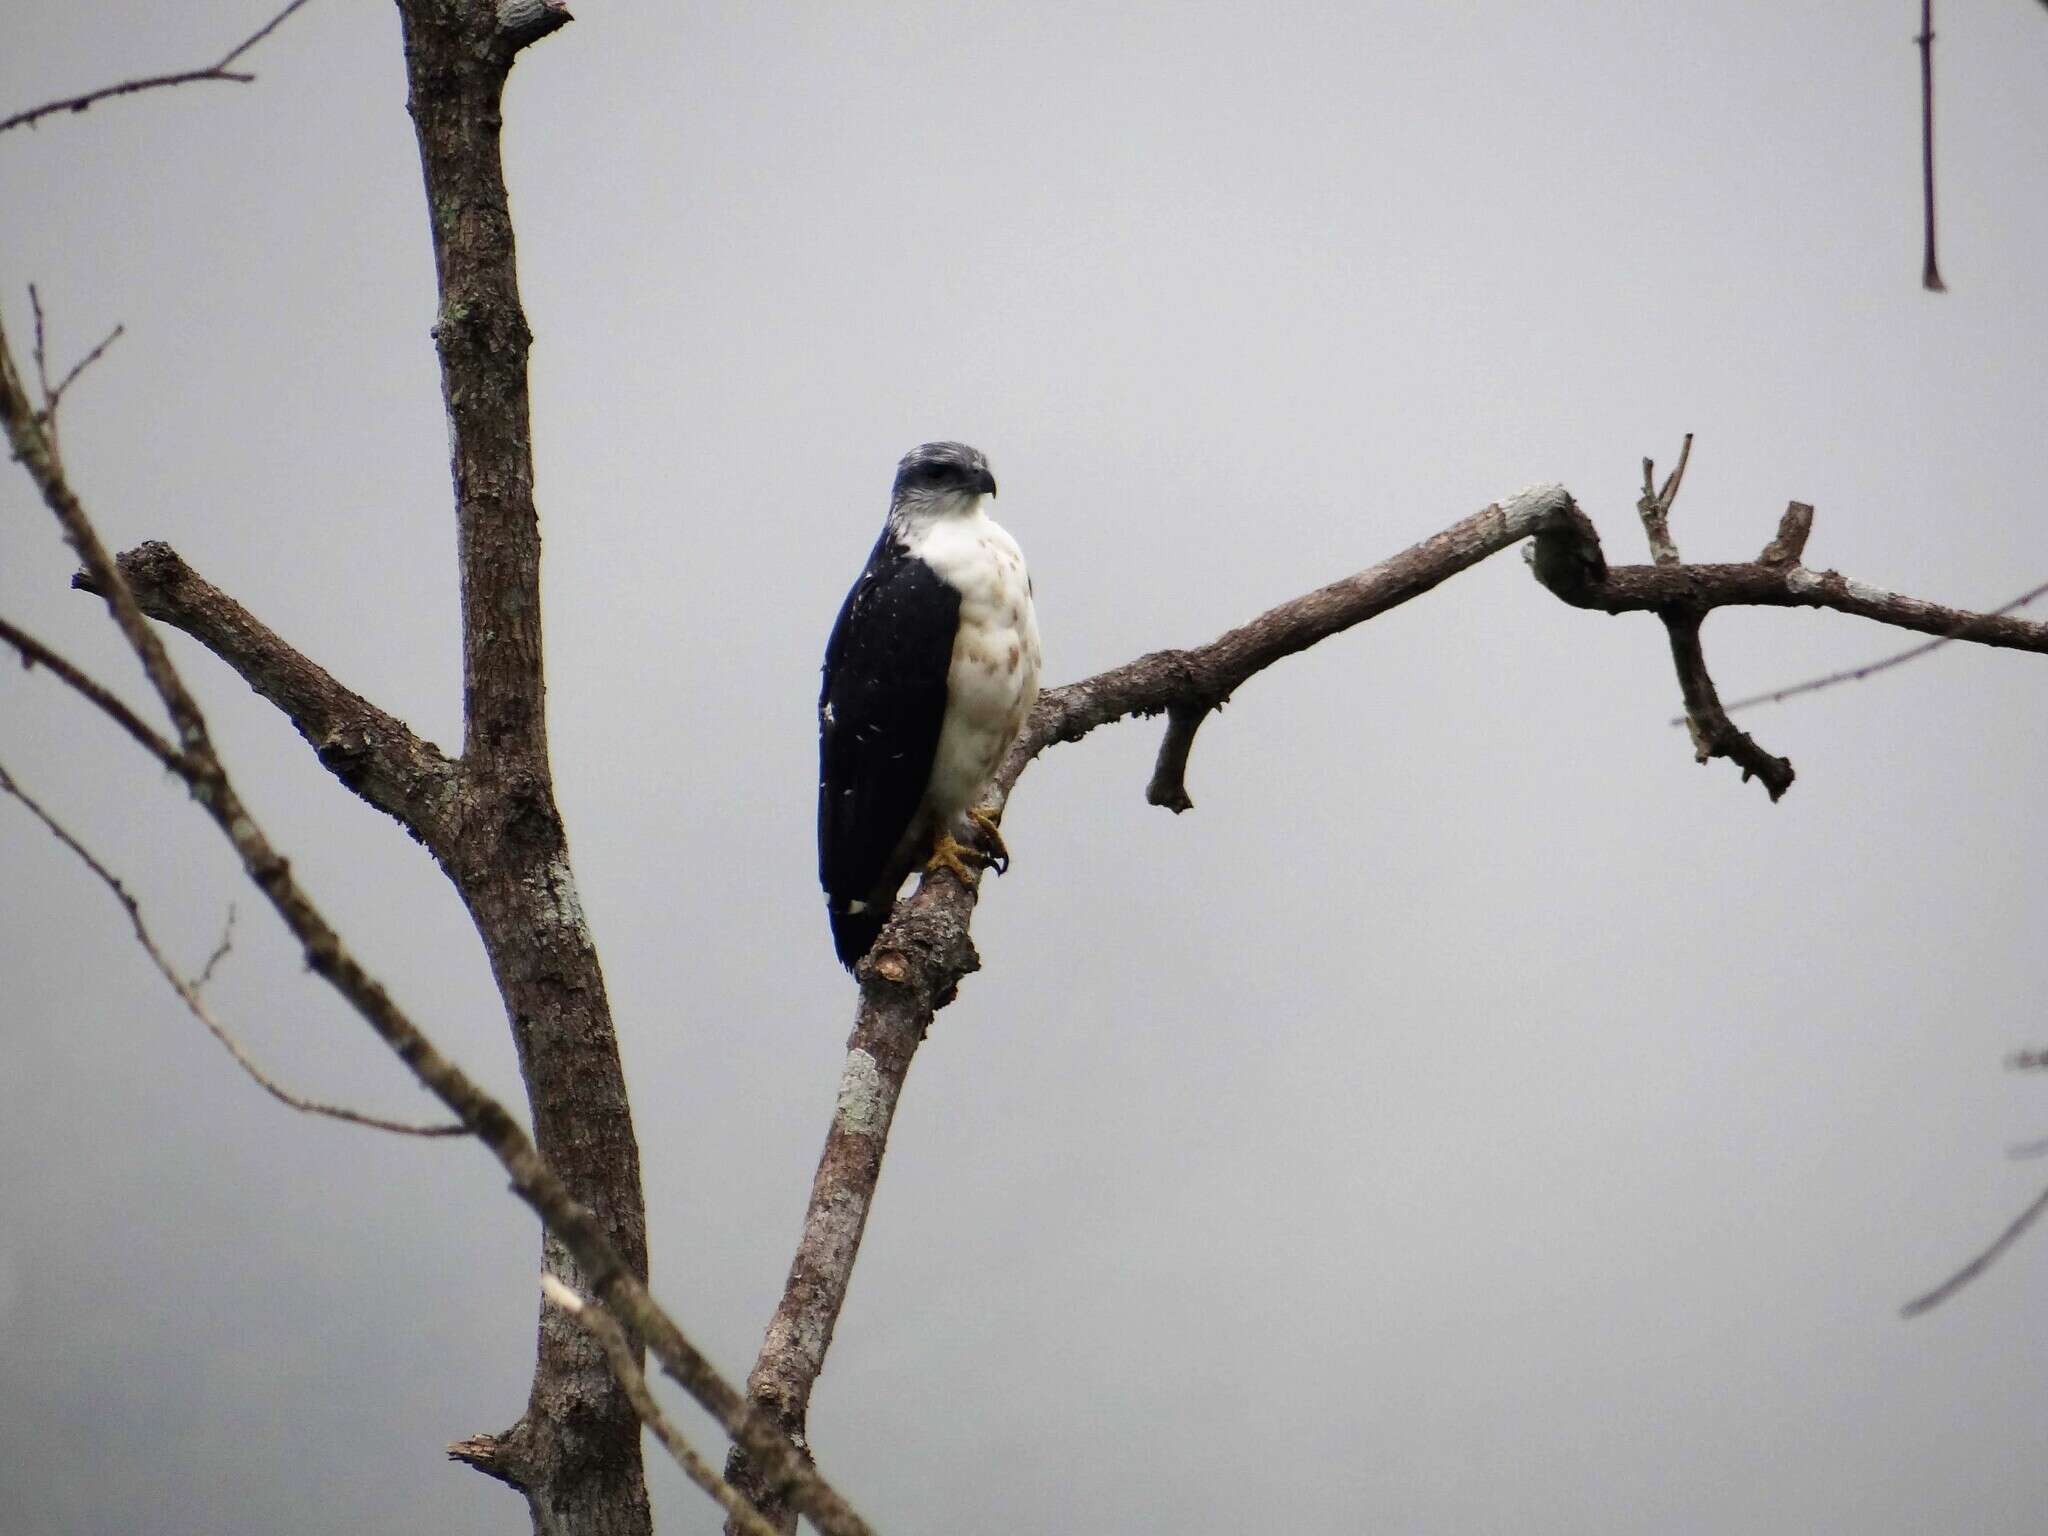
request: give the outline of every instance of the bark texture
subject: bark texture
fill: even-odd
[[[401,0],[410,111],[419,143],[439,291],[435,338],[450,429],[462,607],[465,738],[451,834],[437,851],[478,927],[505,1007],[528,1092],[536,1149],[572,1198],[590,1212],[633,1277],[646,1280],[647,1249],[637,1150],[601,968],[578,899],[547,757],[539,575],[540,539],[534,492],[527,363],[531,334],[518,293],[512,223],[500,152],[501,94],[518,50],[568,18],[559,7],[500,9],[484,0]],[[592,1335],[543,1301],[533,1382],[526,1411],[506,1434],[468,1440],[451,1453],[524,1491],[541,1536],[642,1536],[652,1528],[641,1461],[639,1420]],[[552,1233],[543,1242],[543,1269],[577,1291],[592,1284]]]

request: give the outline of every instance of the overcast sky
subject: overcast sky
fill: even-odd
[[[516,68],[505,133],[533,355],[555,765],[584,899],[602,947],[643,1149],[657,1293],[732,1376],[745,1375],[787,1267],[853,1012],[814,881],[816,659],[908,445],[944,435],[985,449],[1033,571],[1052,682],[1213,634],[1537,480],[1565,481],[1629,562],[1639,461],[1699,434],[1674,529],[1690,559],[1750,558],[1790,497],[1818,505],[1810,562],[1937,600],[1992,607],[2048,575],[2048,13],[2026,0],[1945,0],[1938,53],[1944,298],[1920,291],[1915,5],[609,6],[593,1]],[[2048,663],[1965,647],[1743,721],[1800,772],[1779,806],[1725,764],[1692,764],[1660,627],[1565,609],[1510,555],[1256,680],[1199,739],[1184,818],[1143,804],[1156,722],[1053,750],[1024,779],[1004,829],[1017,860],[976,918],[983,963],[920,1053],[811,1429],[824,1468],[892,1536],[965,1531],[2038,1532],[2048,1483],[2048,1233],[1917,1323],[1896,1309],[1992,1237],[2048,1177],[2004,1148],[2048,1133],[2048,1083],[2001,1069],[2008,1050],[2043,1043]],[[483,1152],[306,1121],[259,1095],[154,978],[103,890],[15,806],[0,813],[0,1523],[10,1536],[517,1532],[524,1506],[441,1451],[518,1415],[531,1365],[536,1233]],[[161,537],[323,664],[448,748],[460,741],[453,543],[429,250],[392,6],[317,0],[253,56],[261,80],[125,99],[0,138],[0,304],[19,345],[37,281],[62,361],[123,320],[129,333],[65,408],[66,459],[110,542]],[[299,1090],[396,1115],[432,1106],[297,959],[205,820],[123,740],[43,675],[0,667],[0,760],[124,872],[174,955],[196,968],[237,906],[236,947],[211,995],[263,1062]],[[519,1082],[477,939],[422,851],[332,783],[277,714],[182,639],[174,644],[253,806],[365,958],[464,1065],[504,1095]],[[10,8],[0,108],[214,58],[267,14],[260,0]],[[0,478],[0,609],[141,699],[144,690],[19,472]],[[1871,659],[1911,639],[1837,614],[1724,612],[1705,638],[1727,696]],[[657,1529],[708,1534],[716,1511],[657,1467]]]

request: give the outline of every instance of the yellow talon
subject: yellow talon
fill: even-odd
[[[985,807],[975,807],[966,812],[967,818],[980,830],[985,840],[987,862],[999,875],[1005,873],[1012,859],[1000,832],[995,810]]]
[[[949,871],[969,890],[975,889],[978,883],[978,869],[969,864],[969,860],[981,861],[984,857],[980,851],[958,841],[948,832],[942,831],[934,841],[932,854],[925,867],[928,873],[943,868]]]

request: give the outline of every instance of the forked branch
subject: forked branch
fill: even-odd
[[[458,765],[396,718],[347,687],[276,634],[240,604],[192,570],[168,545],[152,540],[120,555],[116,562],[144,614],[192,636],[286,716],[322,762],[347,788],[400,823],[416,839],[445,857],[452,831],[448,818],[458,781]],[[88,569],[73,576],[74,588],[105,597],[103,583]]]
[[[299,943],[308,968],[332,986],[413,1073],[501,1163],[519,1197],[532,1208],[576,1263],[591,1293],[634,1329],[677,1380],[751,1453],[772,1487],[830,1536],[866,1536],[868,1527],[759,1411],[726,1382],[661,1309],[591,1209],[577,1200],[506,1109],[441,1052],[354,956],[304,890],[236,790],[211,741],[207,721],[62,471],[0,326],[0,428],[48,506],[175,725],[179,748],[172,767],[233,848],[248,875]]]
[[[1669,629],[1690,715],[1727,726],[1697,647],[1698,624],[1716,607],[1815,606],[1980,643],[2048,653],[2048,625],[1951,609],[1869,587],[1800,564],[1812,521],[1812,507],[1793,502],[1756,563],[1686,566],[1669,537],[1669,509],[1683,480],[1680,466],[1655,490],[1652,465],[1645,468],[1652,546],[1669,555],[1648,566],[1608,567],[1595,528],[1561,486],[1539,486],[1482,510],[1385,562],[1292,600],[1199,648],[1154,652],[1103,674],[1045,692],[997,776],[996,799],[1006,800],[1024,771],[1046,749],[1130,716],[1169,716],[1146,799],[1178,812],[1190,808],[1184,773],[1197,728],[1236,689],[1270,665],[1401,604],[1514,543],[1529,539],[1532,572],[1546,589],[1573,606],[1606,613],[1655,612]],[[943,871],[927,876],[898,909],[858,971],[859,1001],[832,1118],[789,1276],[749,1382],[750,1391],[799,1447],[806,1443],[808,1408],[850,1281],[908,1067],[935,1016],[979,963],[969,930],[978,893]],[[1792,768],[1729,727],[1708,741],[1779,795],[1791,781]],[[738,1452],[726,1473],[780,1529],[792,1529],[790,1515]]]
[[[0,766],[0,791],[19,802],[108,889],[127,917],[136,940],[155,969],[188,1010],[229,1054],[244,1073],[272,1098],[296,1111],[381,1131],[428,1138],[464,1135],[467,1129],[459,1123],[420,1123],[397,1121],[294,1094],[268,1075],[219,1019],[205,999],[204,990],[220,962],[229,952],[232,920],[198,976],[188,978],[173,965],[157,943],[143,915],[139,902],[122,880]]]

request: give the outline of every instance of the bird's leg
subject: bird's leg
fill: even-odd
[[[943,868],[952,873],[967,890],[973,890],[977,887],[979,867],[989,862],[981,850],[958,841],[948,829],[942,828],[934,840],[931,855],[925,867],[927,872]]]
[[[966,811],[967,818],[982,834],[988,864],[999,875],[1006,873],[1012,858],[999,830],[996,811],[993,807],[979,806]]]

